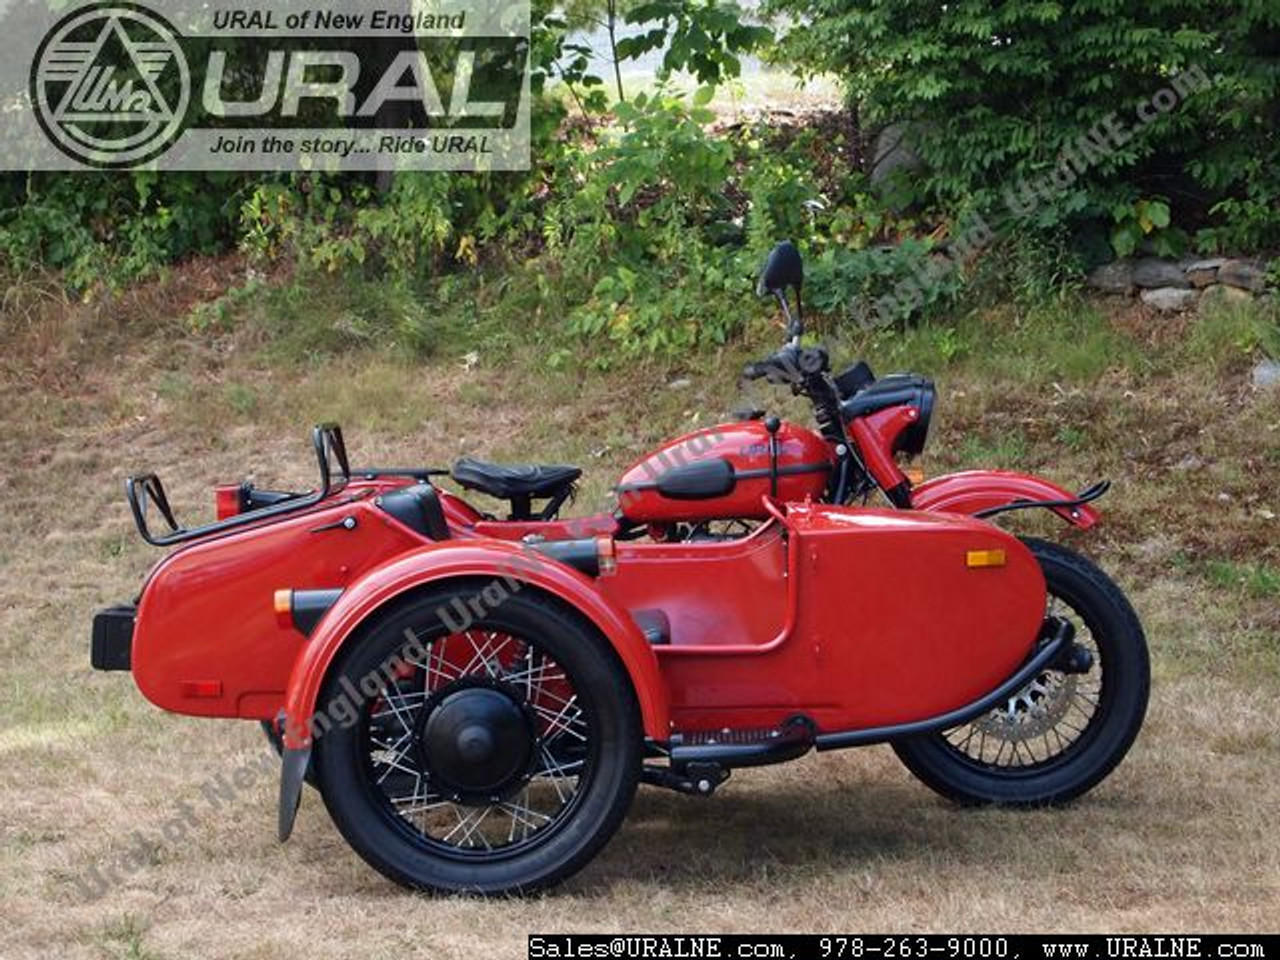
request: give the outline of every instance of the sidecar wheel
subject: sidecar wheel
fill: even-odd
[[[369,864],[397,883],[422,890],[487,894],[525,893],[554,884],[580,869],[605,845],[624,818],[638,783],[643,737],[638,707],[627,673],[605,639],[570,610],[531,591],[510,594],[460,631],[453,628],[474,600],[479,608],[483,583],[419,594],[379,618],[354,641],[328,677],[320,706],[339,722],[316,741],[316,761],[324,801],[343,836]]]
[[[942,732],[895,742],[894,751],[911,772],[933,790],[960,803],[1029,806],[1063,803],[1083,794],[1105,778],[1125,756],[1143,723],[1149,692],[1149,658],[1140,620],[1119,588],[1092,562],[1056,544],[1030,538],[1025,540],[1043,567],[1049,598],[1047,614],[1069,619],[1076,630],[1075,642],[1089,651],[1093,661],[1087,673],[1047,671],[1000,707],[971,723]]]

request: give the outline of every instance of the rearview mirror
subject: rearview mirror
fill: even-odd
[[[803,279],[803,263],[800,253],[794,244],[789,241],[782,241],[772,250],[765,264],[758,286],[758,294],[762,296],[766,294],[778,294],[789,288],[801,289]]]
[[[788,340],[797,345],[803,332],[803,323],[801,305],[801,290],[803,279],[803,263],[800,253],[794,244],[789,241],[782,241],[772,250],[762,272],[757,291],[760,296],[771,294],[776,298],[786,321]],[[794,288],[796,309],[793,316],[788,304],[786,293],[787,288]]]

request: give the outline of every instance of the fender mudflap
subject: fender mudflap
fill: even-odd
[[[277,829],[279,842],[284,842],[290,837],[299,807],[305,778],[310,760],[311,746],[299,748],[285,748],[282,752],[282,768],[278,806],[278,824]]]

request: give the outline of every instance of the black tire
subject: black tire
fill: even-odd
[[[607,842],[625,817],[639,780],[643,736],[638,706],[626,671],[604,637],[570,609],[527,588],[493,604],[463,632],[448,628],[489,583],[464,582],[420,593],[381,616],[351,643],[327,679],[320,706],[335,718],[351,715],[333,711],[342,696],[356,700],[357,721],[335,726],[317,740],[315,758],[324,802],[343,836],[370,865],[399,884],[418,890],[485,894],[526,893],[555,884],[582,868]],[[429,650],[373,694],[362,692],[360,683],[399,655],[414,638]],[[465,740],[480,725],[480,765],[469,752],[477,741]]]
[[[1035,806],[1065,803],[1085,793],[1106,777],[1125,756],[1142,726],[1149,695],[1150,675],[1147,645],[1139,619],[1120,589],[1094,563],[1059,545],[1026,537],[1025,542],[1042,565],[1050,598],[1049,612],[1068,617],[1076,630],[1076,641],[1091,651],[1094,661],[1089,671],[1080,675],[1048,670],[1001,708],[959,728],[894,742],[894,751],[911,772],[931,789],[959,803]],[[1002,763],[1005,748],[1012,744],[1010,762]],[[1038,755],[1030,735],[1043,742]],[[996,754],[987,747],[990,734]]]

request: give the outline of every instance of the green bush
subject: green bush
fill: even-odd
[[[236,173],[161,175],[152,170],[115,173],[0,175],[0,261],[17,270],[39,267],[62,271],[68,286],[80,291],[102,281],[113,287],[154,272],[159,266],[190,255],[219,252],[233,241],[240,194],[247,180]]]
[[[782,46],[791,63],[844,78],[849,98],[872,125],[903,123],[927,170],[911,182],[917,199],[950,212],[1019,208],[1019,219],[1037,228],[1091,220],[1118,227],[1122,246],[1133,235],[1115,209],[1130,209],[1147,198],[1168,197],[1174,225],[1205,223],[1202,246],[1266,247],[1280,242],[1280,219],[1275,213],[1280,181],[1280,57],[1280,7],[1271,0],[1247,0],[1225,6],[1212,0],[1041,0],[1024,4],[966,0],[941,6],[927,0],[767,0],[766,9],[792,16],[797,24]],[[1150,123],[1137,117],[1137,104],[1163,91]],[[1111,137],[1113,127],[1130,137]]]

